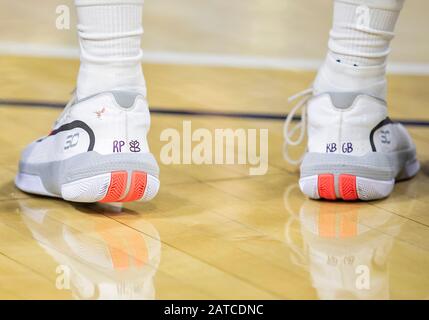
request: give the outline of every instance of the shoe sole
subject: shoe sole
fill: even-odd
[[[83,179],[61,185],[61,195],[66,200],[76,202],[121,202],[144,201],[150,201],[155,197],[159,189],[160,183],[157,178],[142,171],[133,171],[129,173],[126,171],[117,171]]]
[[[119,202],[148,201],[152,200],[158,192],[160,184],[159,180],[153,176],[141,171],[134,171],[129,174],[127,171],[114,171],[114,172],[102,174],[78,180],[61,185],[61,198],[68,201],[89,203],[94,202]],[[26,192],[55,197],[60,197],[46,190],[39,176],[20,173],[15,180],[17,187]]]
[[[340,199],[347,201],[364,200],[372,200],[384,198],[388,196],[392,192],[395,182],[394,180],[386,181],[365,178],[347,174],[342,174],[337,177],[333,174],[327,173],[303,178],[300,179],[299,184],[302,192],[312,199],[341,200]]]
[[[383,166],[383,179],[368,177],[375,176],[374,172],[378,169],[374,166],[366,172],[365,176],[360,175],[355,173],[360,172],[365,173],[363,169],[367,163],[368,158],[363,166],[359,164],[359,158],[351,159],[356,162],[352,166],[350,163],[339,165],[340,161],[334,166],[331,160],[327,166],[331,169],[324,169],[320,165],[313,171],[318,171],[318,173],[303,177],[299,181],[300,188],[303,193],[312,199],[339,200],[351,201],[362,200],[364,201],[382,199],[390,195],[394,187],[395,182],[413,177],[419,171],[420,167],[419,162],[414,158],[401,166],[402,170],[396,169],[392,171],[392,176],[397,178],[386,179],[384,175],[387,171]]]
[[[160,181],[155,175],[158,171],[156,160],[150,155],[141,156],[131,155],[100,155],[96,153],[87,153],[59,162],[55,162],[36,165],[29,165],[21,164],[19,172],[15,180],[16,186],[25,192],[54,197],[58,197],[68,201],[77,202],[116,202],[149,201],[155,197],[160,187]]]

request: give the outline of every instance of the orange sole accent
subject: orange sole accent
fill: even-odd
[[[323,174],[318,176],[318,187],[319,197],[322,198],[330,200],[336,200],[336,198],[334,176],[333,174]]]
[[[122,198],[127,186],[127,172],[125,171],[119,171],[115,172],[111,172],[111,179],[109,187],[105,197],[101,200],[98,202],[116,202],[120,200]]]
[[[351,201],[353,200],[357,200],[358,198],[357,190],[356,185],[356,176],[344,174],[339,176],[339,189],[341,197],[345,200]]]
[[[108,202],[129,202],[139,200],[142,198],[145,192],[147,184],[147,175],[145,172],[135,171],[132,173],[130,186],[127,196],[124,195],[127,187],[127,183],[128,173],[124,171],[111,172],[111,179],[109,187],[105,196],[102,200],[98,201],[103,203]]]
[[[127,202],[134,201],[138,200],[142,198],[146,189],[147,181],[147,175],[145,172],[141,172],[135,171],[132,175],[131,182],[128,194],[121,202]]]

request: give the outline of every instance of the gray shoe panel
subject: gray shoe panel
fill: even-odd
[[[158,178],[159,176],[159,168],[153,155],[149,153],[145,154],[120,154],[102,155],[93,151],[77,155],[66,160],[35,164],[20,162],[19,169],[20,173],[40,176],[47,191],[60,195],[61,193],[60,189],[62,184],[114,171],[143,171]]]
[[[308,153],[305,156],[301,166],[301,177],[304,177],[328,173],[336,175],[343,174],[349,174],[372,179],[389,181],[396,178],[405,167],[407,162],[411,161],[416,158],[416,154],[415,149],[410,149],[393,153],[371,152],[363,156],[353,156],[340,154]]]
[[[115,90],[111,90],[113,91],[107,91],[88,96],[76,102],[76,103],[80,103],[91,99],[97,96],[105,94],[110,94],[114,97],[116,101],[119,106],[125,109],[130,109],[134,106],[136,98],[140,96],[144,97],[144,95],[139,92],[129,91]]]
[[[330,92],[326,93],[329,94],[331,100],[334,106],[339,109],[347,109],[352,106],[357,98],[362,95],[368,96],[370,95],[358,92]],[[370,97],[377,100],[383,104],[383,105],[387,105],[385,101],[379,98],[374,96],[370,96]]]

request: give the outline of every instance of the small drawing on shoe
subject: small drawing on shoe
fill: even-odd
[[[97,118],[101,120],[103,118],[101,118],[103,114],[104,114],[106,110],[104,106],[100,111],[96,111],[94,112],[97,116]]]
[[[133,152],[140,152],[141,150],[139,146],[141,144],[136,140],[132,140],[132,142],[131,140],[129,144],[130,146],[130,151]]]

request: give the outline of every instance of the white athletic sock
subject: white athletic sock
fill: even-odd
[[[329,50],[324,64],[320,69],[314,85],[316,93],[326,92],[357,91],[385,99],[386,93],[386,81],[385,77],[386,67],[386,62],[390,49],[390,42],[394,36],[394,29],[404,0],[334,0],[334,19],[329,41]]]
[[[146,95],[146,87],[141,65],[142,52],[141,47],[141,36],[143,32],[142,23],[142,12],[144,0],[75,0],[77,11],[81,61],[77,84],[77,98],[81,99],[91,95],[110,90],[121,90],[134,91]]]

